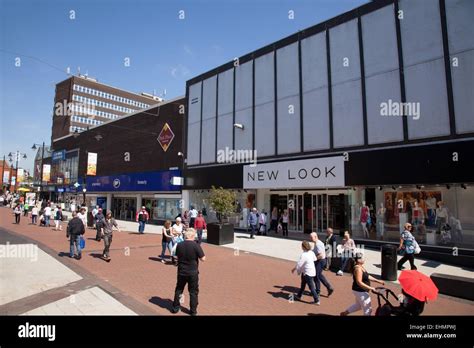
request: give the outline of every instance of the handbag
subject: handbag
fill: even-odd
[[[418,242],[415,241],[415,249],[414,253],[417,254],[419,254],[421,251],[421,249],[418,243]]]
[[[85,247],[85,240],[81,235],[80,239],[80,243],[79,244],[81,249],[84,249]]]

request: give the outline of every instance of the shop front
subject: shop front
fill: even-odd
[[[145,206],[150,215],[150,223],[162,224],[167,219],[171,219],[180,213],[181,187],[173,184],[173,178],[182,176],[180,170],[167,170],[163,171],[144,172],[102,176],[87,176],[87,193],[93,206],[98,205],[112,211],[113,216],[117,219],[129,221],[135,221],[136,212],[141,206]]]

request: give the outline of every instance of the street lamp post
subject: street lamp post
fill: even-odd
[[[41,146],[42,146],[41,162],[40,175],[40,188],[39,192],[43,191],[42,190],[43,176],[43,164],[44,154],[45,142],[43,141],[42,145],[34,143],[32,147],[32,150],[36,150],[37,149],[36,145]],[[39,197],[38,198],[39,200]]]
[[[23,159],[27,159],[27,155],[17,150],[15,155],[16,159],[15,180],[14,190],[16,193],[18,182],[18,169],[20,156],[23,155]],[[13,161],[12,159],[13,155],[10,151],[9,156],[11,162]]]
[[[86,197],[86,192],[87,190],[85,186],[82,191],[83,191],[83,205],[85,205]]]

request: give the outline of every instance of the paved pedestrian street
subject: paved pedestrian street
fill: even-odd
[[[31,225],[27,219],[22,219],[19,225],[14,224],[10,208],[0,208],[0,245],[21,245],[19,244],[38,245],[37,259],[16,257],[1,257],[0,276],[2,280],[0,314],[5,315],[63,314],[72,315],[86,314],[91,315],[171,315],[170,311],[176,282],[176,266],[161,263],[158,256],[161,251],[161,236],[154,233],[139,235],[134,231],[115,232],[111,252],[111,263],[104,262],[100,257],[104,244],[94,240],[96,230],[86,229],[86,246],[81,260],[69,259],[69,243],[63,231]],[[207,260],[200,265],[199,315],[337,315],[353,302],[353,296],[351,291],[352,277],[346,274],[340,278],[330,271],[325,274],[336,290],[328,299],[326,289],[322,289],[321,306],[310,305],[310,297],[304,295],[301,302],[292,300],[292,294],[297,292],[301,279],[290,272],[295,263],[288,255],[298,255],[300,243],[292,240],[278,240],[270,237],[253,239],[255,247],[251,247],[243,234],[236,234],[236,241],[245,240],[246,245],[223,247],[202,243]],[[435,303],[427,303],[423,315],[474,315],[474,302],[440,295]],[[398,284],[392,283],[387,286],[396,292],[401,293]],[[188,294],[185,290],[183,308],[189,308]],[[276,249],[273,255],[264,247],[273,244]],[[188,315],[185,310],[176,315]],[[281,252],[287,253],[287,257],[280,257]],[[472,276],[472,270],[463,270]],[[374,306],[377,301],[372,294]]]

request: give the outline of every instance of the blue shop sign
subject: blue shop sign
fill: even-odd
[[[168,170],[164,171],[142,172],[111,176],[91,176],[87,177],[87,192],[96,192],[145,191],[180,191],[180,186],[172,184],[172,177],[181,176],[181,170]]]
[[[61,161],[66,159],[66,150],[62,150],[58,151],[54,151],[52,155],[52,161],[53,163]]]

